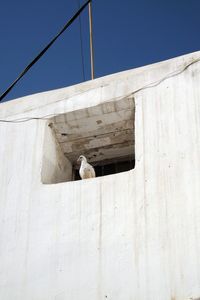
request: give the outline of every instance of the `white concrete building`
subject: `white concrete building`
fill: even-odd
[[[200,299],[200,52],[191,54],[152,65],[108,76],[74,86],[17,99],[0,105],[0,300],[179,300]],[[97,170],[98,175],[104,175],[93,179],[77,180],[76,160],[80,154],[86,155]]]

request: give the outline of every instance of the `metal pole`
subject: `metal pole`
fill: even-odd
[[[89,3],[89,19],[90,35],[90,52],[91,68],[91,78],[94,79],[94,56],[93,41],[92,23],[92,6],[90,1]]]

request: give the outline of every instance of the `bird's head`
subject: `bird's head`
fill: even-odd
[[[85,156],[82,155],[81,154],[77,160],[77,162],[83,162],[81,161],[87,162],[87,160]]]

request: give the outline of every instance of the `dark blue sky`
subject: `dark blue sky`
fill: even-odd
[[[93,22],[95,57],[95,72],[97,77],[145,65],[188,53],[200,50],[200,0],[93,0]],[[54,36],[77,10],[79,0],[36,0],[32,1],[18,0],[1,0],[0,37],[1,35],[0,52],[0,94],[4,91],[16,78],[23,69]],[[80,46],[79,24],[78,19],[56,42],[41,59],[24,77],[14,88],[6,98],[7,100],[34,93],[69,86],[83,81]],[[88,11],[87,8],[81,17],[83,37],[84,57],[86,80],[90,79]],[[81,5],[86,1],[80,0]]]

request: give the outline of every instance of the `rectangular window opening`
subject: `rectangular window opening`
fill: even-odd
[[[119,100],[114,100],[97,105],[81,109],[58,115],[53,118],[48,122],[45,133],[42,167],[42,183],[47,184],[80,180],[79,171],[80,166],[77,162],[78,156],[84,155],[89,163],[93,166],[97,177],[128,171],[134,168],[135,164],[135,106],[133,97],[126,97]]]

